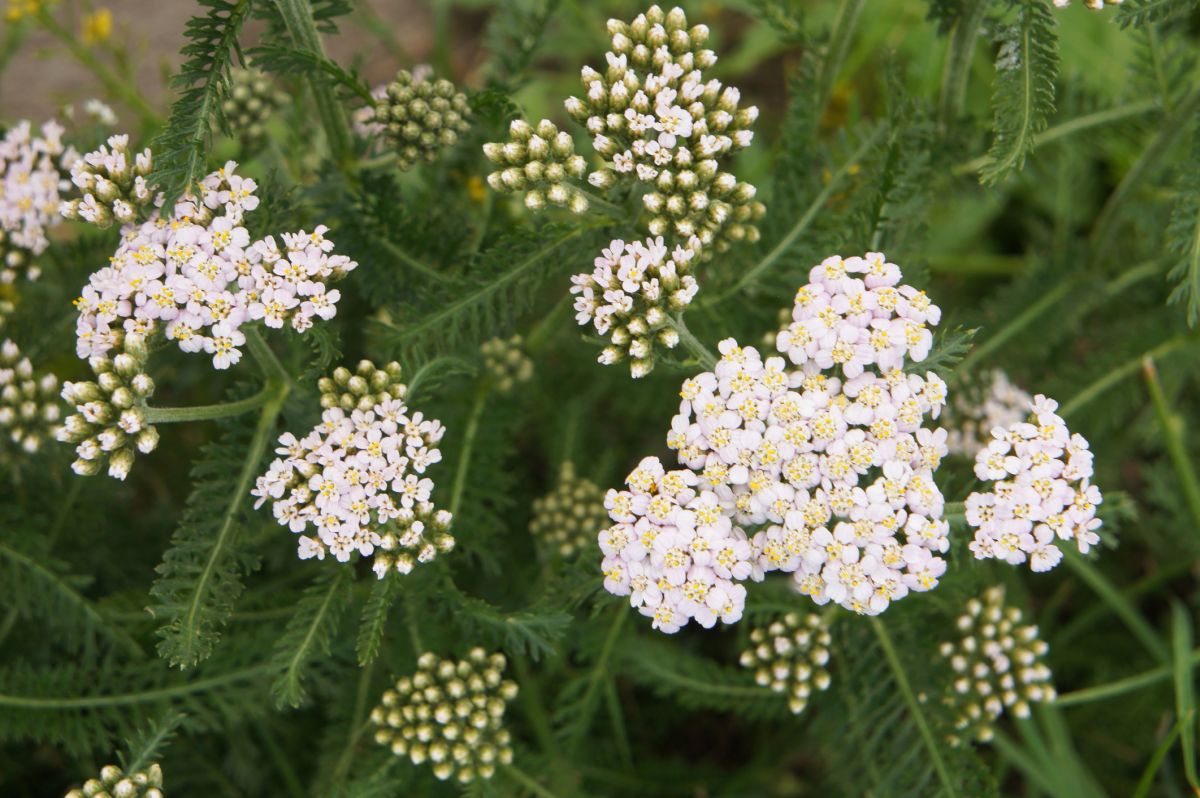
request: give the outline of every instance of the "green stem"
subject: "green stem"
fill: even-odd
[[[291,376],[270,348],[257,328],[249,327],[245,331],[249,353],[256,361],[265,378],[269,381],[273,380],[283,385],[288,385],[291,381]]]
[[[306,792],[300,779],[295,770],[290,759],[279,743],[274,734],[265,723],[257,724],[261,739],[277,771],[282,778],[287,792],[290,798],[305,798]]]
[[[375,242],[391,255],[414,271],[426,277],[439,282],[445,282],[449,279],[447,275],[438,271],[404,250],[389,240],[381,236],[375,238]]]
[[[269,663],[255,666],[191,682],[146,690],[141,692],[109,695],[73,697],[65,698],[15,696],[0,694],[0,707],[7,707],[47,711],[56,711],[133,705],[163,701],[203,692],[237,682],[275,673],[275,669]]]
[[[1200,91],[1195,91],[1182,101],[1175,111],[1160,122],[1157,133],[1111,194],[1095,220],[1090,237],[1091,248],[1094,253],[1103,253],[1107,251],[1111,238],[1117,231],[1116,219],[1121,209],[1131,197],[1134,189],[1153,172],[1160,158],[1170,150],[1179,137],[1190,125],[1200,105]]]
[[[611,202],[594,193],[577,186],[573,189],[586,198],[589,204],[589,208],[594,208],[603,211],[606,215],[619,220],[625,219],[628,215],[627,209]]]
[[[1180,718],[1157,746],[1145,768],[1133,794],[1133,798],[1144,798],[1149,795],[1156,775],[1171,748],[1181,733],[1185,723],[1190,722],[1191,719]]]
[[[481,386],[477,391],[464,434],[463,443],[459,453],[449,510],[452,516],[458,515],[465,489],[466,476],[468,472],[471,455],[488,394],[487,388]]]
[[[1114,612],[1140,641],[1153,658],[1161,662],[1167,662],[1170,657],[1167,647],[1130,601],[1118,591],[1114,585],[1097,569],[1088,561],[1072,550],[1066,549],[1064,558],[1067,564]]]
[[[211,420],[235,416],[257,409],[274,397],[278,389],[276,383],[268,383],[257,393],[244,399],[232,402],[186,407],[145,407],[145,420],[148,425]]]
[[[680,336],[680,341],[689,352],[695,356],[705,370],[711,371],[715,366],[718,360],[717,356],[700,341],[689,329],[684,322],[682,313],[673,319],[672,326]]]
[[[952,797],[957,794],[936,741],[909,682],[889,633],[877,617],[871,617],[871,624],[878,638],[910,712],[918,726],[922,738],[928,751],[945,793]]]
[[[953,373],[956,378],[969,373],[971,368],[980,360],[990,354],[1031,324],[1046,311],[1069,294],[1075,289],[1079,281],[1076,276],[1062,281],[1002,327],[998,331],[972,350],[970,354],[961,361]]]
[[[1148,113],[1161,107],[1156,100],[1144,100],[1083,115],[1051,127],[1034,137],[1033,141],[1035,149],[1049,143],[1072,135],[1079,132]],[[957,177],[976,173],[990,161],[987,155],[982,155],[970,161],[960,164],[952,169],[952,174]]]
[[[77,61],[98,78],[108,91],[123,101],[140,116],[146,128],[157,128],[161,123],[161,119],[143,98],[137,89],[126,84],[115,75],[112,70],[97,58],[94,53],[54,19],[47,9],[43,8],[38,11],[37,18],[41,26],[65,44]]]
[[[511,778],[519,784],[542,798],[558,798],[555,794],[540,784],[518,767],[512,764],[501,766],[504,772]]]
[[[343,108],[337,100],[329,83],[316,75],[309,82],[317,112],[326,134],[333,160],[341,166],[345,166],[350,159],[352,152],[348,121]],[[326,58],[308,0],[274,0],[290,36],[297,47],[322,58]]]
[[[777,245],[754,266],[743,274],[732,287],[707,302],[700,302],[701,307],[715,304],[738,292],[756,280],[776,262],[785,255],[787,251],[817,217],[827,201],[839,187],[841,182],[875,144],[883,134],[883,127],[876,130],[864,140],[851,156],[841,165],[804,213]]]
[[[334,769],[331,784],[341,784],[349,770],[354,758],[354,750],[362,734],[370,726],[369,721],[365,719],[366,707],[375,661],[362,669],[357,687],[354,712],[351,718],[350,731],[345,744]]]
[[[967,0],[960,17],[951,35],[947,52],[939,104],[939,121],[941,129],[946,129],[961,116],[966,96],[971,64],[984,14],[989,4],[986,0]]]
[[[1174,666],[1168,664],[1119,680],[1103,685],[1083,689],[1061,694],[1055,700],[1055,704],[1060,707],[1080,705],[1113,698],[1143,689],[1172,678],[1175,671]],[[1193,650],[1187,661],[1193,666],[1200,662],[1200,648]]]
[[[1083,389],[1068,402],[1061,406],[1059,412],[1064,417],[1069,416],[1080,409],[1117,384],[1139,372],[1145,358],[1159,359],[1198,340],[1195,333],[1178,335],[1115,368]]]
[[[816,100],[814,107],[819,110],[824,109],[828,102],[850,45],[857,22],[866,0],[841,0],[833,25],[829,42],[816,79]]]
[[[1148,356],[1143,359],[1142,366],[1143,374],[1162,432],[1168,455],[1173,465],[1183,490],[1184,496],[1191,515],[1195,532],[1200,532],[1200,480],[1187,450],[1183,427],[1181,419],[1171,411],[1159,380],[1157,370],[1152,358]]]
[[[614,617],[598,657],[592,667],[587,686],[583,695],[580,700],[579,706],[583,707],[590,713],[596,691],[600,689],[610,659],[626,619],[629,614],[628,609],[623,605],[617,605],[614,609]],[[583,735],[587,730],[591,717],[572,727],[578,730],[578,735]],[[574,752],[580,741],[577,736],[568,742],[568,752]]]
[[[526,337],[526,350],[532,357],[551,340],[553,331],[563,319],[569,317],[573,307],[575,295],[565,292],[551,311],[540,319]]]
[[[1032,757],[1016,742],[1008,737],[1002,732],[996,731],[991,741],[996,750],[1018,770],[1043,791],[1051,795],[1058,794],[1055,777],[1047,773],[1044,767]]]
[[[559,747],[552,731],[548,715],[545,709],[538,684],[524,656],[515,653],[511,658],[520,688],[518,695],[536,737],[544,753],[556,762],[560,755]]]

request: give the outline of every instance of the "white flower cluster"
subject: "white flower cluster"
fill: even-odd
[[[976,455],[975,474],[981,480],[994,482],[991,493],[971,492],[966,501],[966,520],[976,531],[970,549],[978,559],[997,558],[1014,565],[1028,562],[1035,573],[1050,570],[1061,561],[1062,553],[1055,540],[1073,541],[1083,554],[1100,541],[1096,531],[1102,524],[1095,511],[1102,500],[1101,491],[1089,481],[1093,473],[1093,457],[1087,441],[1079,434],[1072,435],[1057,411],[1058,403],[1039,394],[1026,407],[1031,413],[1027,420],[992,430],[993,441]]]
[[[184,196],[169,217],[161,213],[143,224],[125,226],[119,246],[109,265],[93,273],[78,300],[77,352],[81,358],[103,355],[113,346],[120,328],[112,329],[117,321],[128,332],[146,335],[164,326],[166,338],[177,341],[182,351],[211,353],[215,368],[224,369],[240,360],[244,325],[261,319],[268,327],[279,328],[288,322],[297,332],[304,332],[318,319],[332,319],[341,293],[326,287],[358,266],[346,256],[330,254],[334,244],[323,235],[328,229],[321,224],[312,232],[283,233],[283,251],[272,236],[251,243],[242,215],[258,207],[255,181],[236,175],[233,161],[202,180],[200,197]]]
[[[1092,10],[1102,10],[1105,6],[1105,0],[1084,0],[1085,6]],[[1056,7],[1066,7],[1070,5],[1071,0],[1053,0]],[[1123,0],[1107,0],[1108,5],[1113,6],[1122,4]]]
[[[497,764],[511,764],[513,757],[510,732],[502,726],[507,705],[518,693],[517,683],[502,678],[507,659],[500,653],[489,654],[477,646],[462,660],[443,659],[427,651],[417,659],[418,670],[411,676],[399,678],[394,687],[383,694],[381,704],[372,710],[370,721],[376,728],[373,739],[399,756],[407,755],[415,766],[429,761],[436,777],[442,781],[453,777],[462,784],[493,777]]]
[[[330,377],[323,377],[318,380],[321,407],[325,409],[340,407],[343,411],[360,410],[370,410],[385,400],[392,399],[403,400],[407,394],[407,388],[401,381],[401,365],[393,360],[380,369],[368,360],[361,360],[357,365],[354,374],[344,367],[337,367]]]
[[[441,423],[410,411],[401,399],[388,396],[370,409],[347,412],[338,405],[324,410],[321,423],[301,440],[288,432],[279,438],[278,457],[258,480],[253,493],[257,498],[256,509],[269,499],[277,522],[298,534],[315,527],[316,535],[300,535],[298,557],[324,559],[327,552],[340,562],[348,562],[354,552],[373,559],[373,569],[380,579],[392,571],[407,575],[417,563],[428,562],[455,546],[449,533],[450,513],[435,510],[429,500],[434,484],[425,474],[427,468],[442,459],[438,445],[445,431]]]
[[[12,340],[5,340],[0,347],[0,429],[10,443],[23,452],[32,453],[39,450],[44,439],[57,435],[57,423],[61,415],[61,407],[57,400],[58,382],[54,374],[35,376],[32,364],[28,357],[22,357],[19,347]]]
[[[503,395],[511,392],[516,385],[529,381],[533,375],[534,364],[523,348],[523,338],[519,335],[515,335],[507,339],[492,338],[482,344],[480,349],[483,360],[484,372],[490,377],[494,389]]]
[[[560,131],[549,119],[543,119],[534,127],[519,119],[510,123],[510,138],[508,142],[490,142],[483,145],[483,151],[487,159],[501,167],[487,176],[488,183],[495,191],[510,192],[525,192],[524,203],[530,210],[540,211],[548,204],[565,207],[577,214],[582,213],[588,208],[588,202],[584,194],[569,182],[569,178],[582,178],[587,168],[585,159],[575,153],[573,138],[566,132]]]
[[[925,427],[926,416],[936,417],[946,401],[946,385],[936,374],[905,374],[906,360],[924,360],[932,341],[927,325],[936,324],[941,314],[921,292],[899,284],[901,270],[877,252],[862,258],[829,258],[810,272],[810,282],[797,291],[792,323],[778,334],[775,345],[794,365],[779,356],[763,359],[757,350],[729,339],[720,343],[721,358],[714,370],[683,382],[680,412],[674,419],[667,442],[740,525],[767,525],[752,538],[759,568],[793,573],[799,589],[821,605],[831,600],[858,613],[877,614],[910,592],[933,589],[947,566],[939,555],[948,549],[948,524],[942,519],[944,500],[932,477],[946,451],[946,431]]]
[[[115,765],[108,765],[102,768],[98,779],[90,779],[79,789],[73,789],[66,794],[65,798],[163,798],[163,774],[160,766],[156,762],[144,770],[126,775],[121,768]]]
[[[670,252],[660,236],[643,242],[615,240],[594,261],[593,272],[573,275],[571,291],[576,297],[574,304],[577,322],[581,325],[591,324],[600,335],[610,336],[611,344],[602,350],[598,362],[609,365],[629,358],[632,377],[641,378],[654,368],[654,351],[657,345],[671,350],[679,343],[679,334],[671,324],[669,314],[680,311],[689,304],[698,291],[697,281],[690,273],[695,250],[679,246]]]
[[[951,454],[973,457],[991,441],[991,431],[997,427],[1005,427],[1023,420],[1033,397],[1011,382],[1003,370],[995,369],[985,378],[989,381],[984,385],[975,387],[976,396],[972,396],[970,390],[957,392],[947,415],[948,434],[947,447]]]
[[[155,427],[146,423],[146,402],[155,390],[154,382],[144,371],[148,352],[145,341],[140,335],[124,334],[122,343],[123,351],[114,357],[92,356],[88,362],[96,376],[95,382],[65,382],[61,397],[74,407],[75,413],[67,417],[57,434],[58,440],[76,445],[77,460],[71,465],[76,474],[95,475],[107,459],[109,476],[124,480],[133,464],[136,450],[146,455],[157,447],[159,435]]]
[[[710,490],[697,489],[698,477],[689,470],[666,471],[657,457],[647,457],[627,476],[625,491],[608,490],[604,504],[615,524],[599,534],[605,588],[614,595],[629,596],[631,605],[652,620],[652,627],[671,634],[692,620],[709,629],[719,620],[728,625],[741,619],[747,590],[740,582],[750,577],[761,581],[762,571],[756,568],[753,548],[742,529],[733,526],[717,495]]]
[[[146,180],[153,170],[152,155],[148,148],[137,154],[130,151],[128,134],[110,136],[106,145],[75,160],[71,167],[71,180],[83,193],[83,198],[63,201],[58,208],[62,216],[69,219],[80,219],[106,229],[115,221],[122,224],[132,224],[144,218],[154,204],[156,191]]]
[[[1051,672],[1043,660],[1048,651],[1046,642],[1038,638],[1039,631],[1036,625],[1021,626],[1022,614],[1018,608],[1005,605],[1005,590],[1001,585],[987,590],[982,597],[969,600],[964,614],[957,619],[957,628],[963,634],[957,644],[949,641],[940,644],[940,654],[948,659],[955,676],[943,700],[955,714],[954,731],[947,739],[953,745],[962,745],[973,740],[984,742],[991,740],[994,734],[994,723],[1007,707],[1019,718],[1029,717],[1031,703],[1050,702],[1057,695],[1051,681]]]
[[[725,250],[731,241],[758,239],[758,231],[753,222],[762,216],[763,204],[754,201],[755,187],[721,170],[721,161],[751,144],[753,134],[750,128],[759,113],[756,107],[739,108],[740,92],[713,79],[705,80],[703,72],[716,64],[716,54],[703,47],[708,37],[708,27],[699,25],[689,28],[683,9],[674,8],[666,14],[656,5],[630,23],[610,19],[611,51],[606,54],[607,66],[602,72],[585,66],[581,76],[586,95],[567,99],[566,110],[591,133],[594,150],[607,163],[589,176],[589,181],[602,190],[633,179],[652,186],[642,199],[651,216],[648,228],[653,235],[673,234],[686,242],[694,237],[704,249]]]
[[[754,628],[749,635],[751,647],[741,654],[740,663],[743,667],[755,670],[755,682],[778,693],[788,693],[788,707],[794,715],[803,712],[814,689],[822,692],[830,686],[830,676],[825,667],[829,661],[831,637],[827,623],[819,613],[809,613],[802,618],[798,613],[789,613],[765,627]]]
[[[599,534],[608,524],[608,515],[604,508],[604,491],[589,480],[576,475],[574,464],[567,460],[561,466],[558,483],[552,492],[535,500],[533,504],[533,516],[530,526],[530,532],[540,545],[549,550],[554,557],[570,560],[593,544]]]
[[[31,122],[24,120],[10,128],[0,142],[0,250],[5,260],[0,266],[0,282],[12,283],[21,271],[30,281],[38,278],[40,271],[31,259],[41,254],[49,244],[47,230],[62,220],[59,215],[60,195],[71,187],[63,174],[79,156],[73,149],[64,146],[61,138],[64,130],[56,121],[49,121],[40,126],[40,135],[34,133]]]

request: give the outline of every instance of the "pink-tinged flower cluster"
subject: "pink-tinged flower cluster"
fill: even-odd
[[[244,340],[243,325],[261,320],[269,327],[288,325],[302,333],[317,320],[333,318],[341,292],[327,287],[358,266],[346,256],[332,254],[333,243],[324,236],[328,228],[319,225],[313,232],[282,233],[282,250],[272,235],[252,243],[242,216],[259,205],[255,181],[235,174],[236,163],[230,162],[204,179],[198,196],[181,197],[170,215],[161,212],[148,222],[123,228],[121,243],[109,265],[94,273],[75,304],[80,313],[77,324],[77,352],[80,357],[102,356],[115,345],[117,328],[143,336],[160,329],[184,351],[210,353],[215,367],[221,370],[239,361]]]
[[[951,454],[973,457],[991,441],[991,430],[999,426],[1006,426],[1023,421],[1032,398],[1028,393],[1010,381],[1006,373],[1000,369],[995,369],[986,376],[987,384],[974,386],[975,395],[969,390],[957,392],[949,412],[947,422],[949,429],[947,444]]]
[[[449,535],[450,513],[435,510],[429,500],[435,483],[424,472],[442,459],[438,445],[445,431],[440,422],[411,411],[401,399],[387,398],[368,410],[346,411],[337,406],[324,411],[321,424],[300,440],[288,432],[279,439],[278,457],[258,480],[252,495],[258,496],[257,507],[269,500],[278,523],[299,534],[314,528],[315,534],[301,534],[298,550],[299,557],[324,559],[327,552],[340,562],[347,562],[355,552],[364,557],[373,557],[373,568],[380,579],[393,570],[406,575],[418,562],[427,562],[454,547],[454,539]]]
[[[709,629],[719,620],[727,624],[741,619],[747,589],[740,583],[748,578],[761,579],[763,574],[755,568],[752,548],[743,531],[735,526],[714,492],[697,488],[698,477],[689,470],[666,471],[656,457],[647,457],[626,477],[627,491],[609,490],[604,502],[615,525],[599,534],[605,589],[616,595],[629,596],[632,606],[651,619],[653,628],[672,634],[692,620]]]
[[[35,133],[31,123],[26,120],[11,127],[0,142],[0,226],[5,262],[0,265],[0,282],[12,282],[22,268],[29,279],[36,279],[39,273],[37,268],[27,263],[28,257],[40,255],[49,245],[47,230],[62,220],[58,215],[60,195],[71,187],[64,173],[79,156],[73,149],[65,147],[61,139],[64,130],[57,122],[49,121],[40,126],[40,135]]]
[[[1095,513],[1103,498],[1098,488],[1089,482],[1093,474],[1093,457],[1087,441],[1080,434],[1071,434],[1062,418],[1056,412],[1058,403],[1039,394],[1029,403],[1027,420],[992,430],[994,440],[976,456],[975,473],[979,479],[993,482],[992,491],[971,493],[966,502],[966,520],[977,531],[969,549],[980,559],[998,558],[1016,566],[1028,560],[1031,570],[1041,572],[1055,568],[1063,556],[1055,541],[1073,541],[1082,554],[1100,541],[1096,531],[1102,523]]]

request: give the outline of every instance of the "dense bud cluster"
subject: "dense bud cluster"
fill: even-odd
[[[502,678],[507,661],[502,653],[489,654],[477,646],[462,660],[443,659],[427,651],[418,658],[416,671],[412,676],[399,678],[394,687],[383,694],[381,703],[370,715],[376,742],[389,748],[396,756],[407,756],[414,765],[430,764],[436,777],[442,780],[453,778],[463,784],[492,777],[498,765],[511,764],[513,757],[511,734],[502,725],[507,705],[518,693],[516,682]]]
[[[54,121],[45,122],[40,129],[40,135],[34,133],[30,121],[20,122],[9,129],[0,142],[0,257],[0,282],[11,283],[21,274],[33,281],[41,273],[32,259],[44,252],[49,243],[46,231],[62,219],[59,215],[60,195],[71,186],[63,174],[79,156],[73,149],[65,147],[61,139],[64,129]]]
[[[549,120],[543,118],[534,128],[523,120],[514,120],[510,126],[510,140],[504,143],[493,142],[483,145],[483,151],[488,159],[502,168],[489,174],[487,179],[490,186],[496,191],[524,193],[525,206],[534,211],[540,211],[548,204],[565,207],[576,213],[583,213],[588,207],[588,201],[582,192],[569,181],[573,179],[581,179],[588,170],[584,158],[576,154],[573,139],[568,133],[561,131]]]
[[[611,46],[605,70],[582,69],[583,98],[569,97],[565,106],[574,119],[586,126],[604,166],[590,174],[588,182],[605,191],[620,182],[639,181],[650,186],[642,201],[650,214],[649,229],[652,235],[673,235],[687,242],[695,237],[704,251],[724,251],[731,241],[758,240],[758,231],[753,222],[763,215],[763,205],[755,200],[755,188],[721,169],[722,161],[750,145],[757,107],[739,108],[740,92],[702,74],[718,60],[712,50],[704,48],[709,30],[702,24],[689,28],[684,12],[677,7],[666,13],[656,5],[630,23],[610,19]]]
[[[115,222],[125,225],[140,221],[151,211],[155,198],[154,188],[146,181],[153,169],[152,154],[148,148],[136,154],[129,149],[129,135],[112,135],[104,146],[77,159],[71,167],[71,179],[84,195],[82,199],[64,201],[59,209],[64,218],[80,219],[105,229]]]
[[[229,91],[222,107],[222,111],[233,133],[249,147],[256,147],[264,141],[266,123],[275,112],[287,102],[287,95],[276,87],[270,78],[258,70],[241,68],[231,70]]]
[[[519,335],[515,335],[507,339],[493,338],[483,343],[480,350],[483,360],[484,372],[491,378],[493,389],[500,393],[509,393],[516,385],[529,381],[533,375],[533,362],[523,349],[523,338]]]
[[[1018,718],[1029,717],[1031,703],[1050,702],[1055,696],[1050,669],[1043,662],[1049,646],[1038,637],[1038,627],[1034,625],[1021,626],[1022,614],[1018,608],[1005,605],[1005,591],[1002,585],[988,589],[981,597],[967,601],[966,611],[956,622],[962,637],[957,643],[948,641],[941,644],[940,654],[948,660],[954,673],[954,678],[943,700],[955,715],[954,732],[947,737],[951,745],[961,745],[974,740],[986,742],[993,738],[995,722],[1007,707]]]
[[[401,368],[400,363],[393,361],[380,368],[368,360],[360,360],[354,372],[344,367],[337,367],[329,377],[322,377],[318,382],[321,407],[325,409],[338,407],[345,411],[358,410],[369,410],[388,399],[404,400],[407,392],[406,386],[400,382]]]
[[[466,95],[457,91],[449,80],[417,77],[403,69],[387,87],[386,92],[374,105],[374,122],[382,127],[398,157],[400,169],[407,170],[420,161],[433,161],[442,150],[455,144],[459,136],[469,129],[470,108]]]
[[[127,476],[137,451],[147,455],[156,448],[159,438],[156,428],[145,421],[146,401],[154,394],[154,382],[144,371],[148,352],[145,341],[141,336],[127,334],[123,336],[123,351],[114,357],[92,356],[88,362],[95,375],[95,381],[63,383],[62,398],[76,410],[67,418],[57,434],[58,440],[76,445],[77,460],[71,466],[79,475],[95,475],[107,460],[109,476],[122,480]]]
[[[29,453],[37,452],[45,439],[56,434],[62,408],[57,400],[58,380],[53,374],[35,376],[31,362],[27,357],[23,357],[17,345],[12,340],[5,340],[0,347],[0,432],[6,441],[19,450]]]
[[[393,571],[406,575],[419,563],[428,562],[455,547],[450,531],[451,513],[436,510],[429,501],[435,483],[423,474],[429,466],[442,460],[438,445],[446,429],[439,422],[410,411],[402,399],[408,390],[396,381],[400,370],[393,363],[381,371],[369,364],[359,366],[360,375],[345,377],[347,387],[359,376],[381,401],[364,409],[358,404],[364,394],[340,392],[339,378],[349,373],[340,369],[331,382],[322,384],[323,421],[300,440],[289,432],[279,438],[278,457],[258,480],[252,494],[258,497],[256,508],[270,499],[276,521],[298,535],[315,526],[315,536],[300,535],[298,557],[324,559],[327,552],[340,562],[349,562],[353,553],[373,558],[373,569],[380,580]],[[353,403],[353,409],[344,409],[343,400]]]
[[[259,206],[255,181],[236,174],[233,161],[203,179],[196,195],[183,195],[169,214],[161,212],[142,224],[123,227],[121,243],[107,266],[93,273],[75,304],[80,314],[76,325],[77,353],[81,358],[106,354],[121,330],[146,336],[160,328],[186,352],[211,354],[214,367],[222,370],[239,361],[246,338],[241,326],[261,320],[267,327],[280,328],[286,323],[299,333],[308,330],[315,321],[333,318],[341,294],[327,288],[358,266],[345,255],[330,254],[335,244],[324,236],[328,228],[320,224],[311,232],[282,233],[283,250],[271,235],[252,243],[242,217]]]
[[[608,524],[608,517],[604,507],[604,491],[589,480],[576,475],[574,464],[567,460],[560,468],[558,484],[552,492],[534,500],[530,531],[539,544],[564,560],[569,560],[593,544],[599,534]]]
[[[1029,394],[1012,383],[1004,371],[996,368],[986,376],[987,383],[968,387],[957,391],[946,420],[948,428],[947,446],[950,453],[974,458],[992,439],[991,431],[998,427],[1006,427],[1024,419],[1032,398]]]
[[[756,683],[778,693],[787,693],[789,709],[795,714],[803,712],[814,689],[820,691],[827,690],[831,678],[825,667],[829,661],[831,637],[827,624],[819,613],[810,613],[805,616],[792,612],[766,626],[752,629],[749,636],[751,647],[741,654],[740,665],[754,670]]]
[[[698,291],[696,280],[690,273],[694,250],[679,246],[669,252],[661,236],[644,242],[615,240],[594,261],[593,272],[573,275],[571,291],[575,296],[576,321],[582,325],[592,324],[599,334],[609,336],[612,343],[601,351],[599,362],[607,365],[629,359],[632,377],[639,378],[653,370],[655,347],[673,348],[679,343],[679,334],[671,324],[670,314],[683,311]]]
[[[162,768],[157,764],[153,764],[144,770],[126,775],[121,768],[115,765],[108,765],[102,768],[98,779],[91,779],[84,784],[82,788],[69,791],[64,798],[164,798]]]
[[[1100,489],[1089,482],[1093,472],[1093,457],[1087,441],[1080,434],[1071,434],[1062,418],[1056,414],[1058,403],[1039,394],[1026,405],[1029,419],[992,430],[993,440],[976,455],[975,472],[978,479],[994,482],[990,493],[971,492],[966,501],[966,520],[977,531],[969,547],[978,559],[997,558],[1014,565],[1028,561],[1033,572],[1053,569],[1063,558],[1055,540],[1074,541],[1080,553],[1086,553],[1100,540],[1096,531],[1102,524],[1095,511],[1102,500]]]

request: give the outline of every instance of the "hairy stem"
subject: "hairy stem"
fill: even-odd
[[[713,370],[718,360],[715,354],[702,343],[686,326],[681,313],[672,320],[672,326],[678,334],[683,345],[700,363],[705,370]]]
[[[268,383],[257,393],[244,399],[231,402],[187,407],[145,407],[145,419],[147,424],[160,424],[212,420],[240,415],[262,407],[276,394],[278,389],[275,383]]]
[[[1116,385],[1137,373],[1142,367],[1145,358],[1158,359],[1200,341],[1197,333],[1177,335],[1142,354],[1118,366],[1077,393],[1071,400],[1060,407],[1059,414],[1066,417],[1079,410]]]
[[[941,755],[940,750],[909,681],[890,636],[883,623],[876,617],[871,617],[871,623],[911,714],[917,725],[945,793],[953,798],[957,793]]]
[[[452,516],[457,516],[460,508],[465,489],[466,478],[473,448],[488,395],[487,387],[480,387],[477,391],[464,434],[463,444],[460,450],[453,484],[449,511]]]
[[[813,106],[818,109],[824,109],[829,100],[839,72],[847,54],[861,12],[867,0],[842,0],[837,12],[824,58],[821,63],[816,82],[817,99]]]
[[[1200,481],[1188,451],[1182,421],[1170,408],[1158,377],[1158,372],[1152,357],[1147,356],[1143,359],[1142,366],[1143,374],[1152,403],[1161,428],[1168,455],[1175,470],[1193,521],[1194,532],[1200,532]]]
[[[1060,707],[1073,706],[1106,700],[1140,690],[1170,679],[1174,674],[1174,666],[1169,664],[1160,666],[1126,678],[1109,683],[1061,694],[1055,700],[1055,704]],[[1186,661],[1193,666],[1200,663],[1200,648],[1193,650]]]
[[[989,4],[988,0],[966,0],[962,13],[951,35],[947,52],[939,102],[939,125],[945,130],[961,116],[966,97],[971,65],[979,32],[985,12]]]
[[[174,685],[123,694],[67,697],[38,697],[16,696],[0,694],[0,707],[7,707],[51,711],[60,710],[93,709],[102,707],[125,706],[163,701],[208,691],[214,688],[271,674],[274,670],[270,664],[262,664],[227,673]]]

